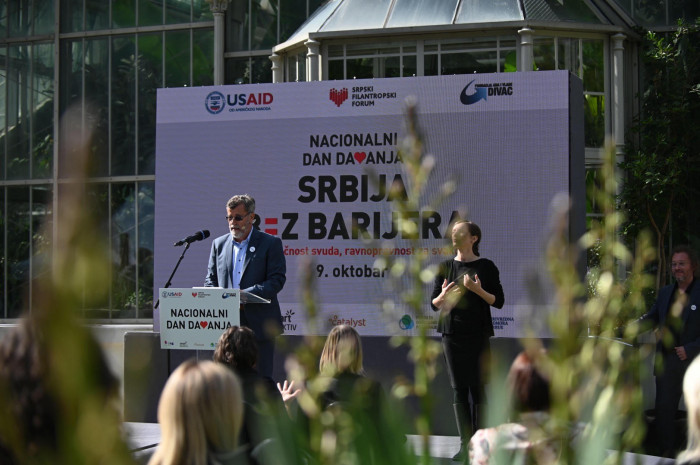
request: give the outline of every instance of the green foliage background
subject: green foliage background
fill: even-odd
[[[641,98],[642,108],[629,134],[624,163],[620,165],[626,174],[621,193],[621,209],[627,213],[628,219],[622,229],[628,243],[632,242],[642,230],[650,228],[657,252],[657,274],[656,287],[667,284],[667,258],[670,248],[675,244],[689,243],[697,249],[700,244],[700,214],[697,208],[697,200],[700,195],[700,133],[697,129],[700,125],[700,17],[693,25],[679,21],[676,32],[665,34],[647,32],[643,45],[643,76],[644,88]]]

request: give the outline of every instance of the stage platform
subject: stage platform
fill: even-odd
[[[148,458],[160,441],[160,426],[156,423],[148,423],[126,422],[124,428],[126,439],[135,457],[139,463],[146,463]],[[452,462],[451,457],[459,450],[459,438],[455,436],[430,436],[430,455],[433,459],[432,463],[436,465],[453,465],[457,462]],[[670,459],[640,454],[626,453],[622,465],[673,465],[675,461]],[[421,438],[417,435],[407,435],[407,440],[418,454],[422,446]]]

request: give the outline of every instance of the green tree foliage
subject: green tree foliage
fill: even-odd
[[[700,18],[692,25],[679,22],[677,30],[667,36],[649,32],[644,43],[644,87],[641,112],[634,124],[622,167],[626,172],[621,201],[628,218],[623,232],[632,239],[643,229],[648,228],[652,230],[657,252],[658,269],[656,287],[665,284],[667,279],[667,244],[700,242],[700,236],[696,231],[700,218],[694,205],[699,193],[697,180],[700,173],[700,133],[697,129],[700,122]]]

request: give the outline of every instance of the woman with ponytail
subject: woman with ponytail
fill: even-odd
[[[472,433],[481,427],[486,400],[485,393],[486,373],[490,351],[489,338],[494,335],[490,307],[503,308],[504,295],[496,265],[490,260],[480,256],[479,247],[482,237],[480,227],[469,221],[457,221],[452,228],[452,241],[456,254],[454,258],[441,263],[435,280],[431,303],[432,309],[440,312],[438,330],[442,335],[442,344],[448,372],[454,393],[454,410],[461,441],[460,450],[452,460],[465,461],[467,454],[467,444]]]

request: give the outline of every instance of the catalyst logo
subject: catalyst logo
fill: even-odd
[[[225,106],[225,99],[223,94],[217,91],[212,91],[214,92],[209,93],[205,99],[205,106],[208,112],[212,114],[217,114],[222,112]]]
[[[474,79],[465,86],[460,95],[460,100],[462,104],[467,105],[475,104],[481,100],[487,101],[489,96],[513,96],[513,87],[512,82],[504,83],[493,83],[475,84],[471,91],[470,87],[474,83]]]

